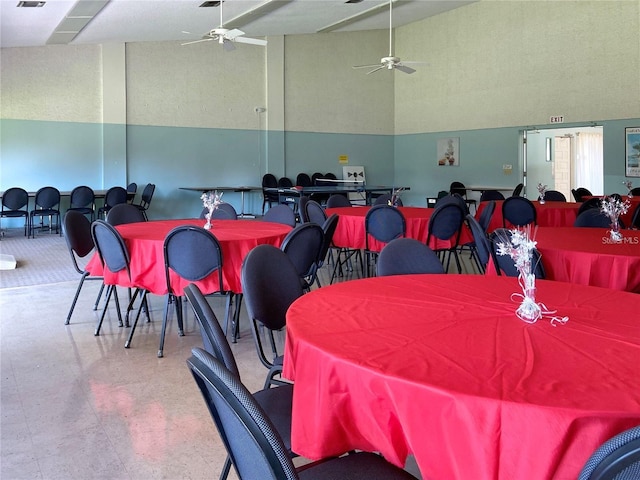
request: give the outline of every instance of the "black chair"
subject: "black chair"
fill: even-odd
[[[91,231],[93,240],[101,260],[103,266],[113,273],[116,273],[125,269],[130,280],[130,257],[128,249],[123,239],[117,230],[106,222],[102,220],[96,220],[91,225]],[[112,296],[114,297],[117,313],[119,327],[123,326],[117,289],[116,285],[108,285],[106,296],[107,295],[103,312],[99,321],[96,327],[94,335],[98,336]],[[132,307],[136,299],[140,294],[140,302],[135,321],[137,323],[142,310],[145,310],[148,322],[150,321],[149,310],[146,299],[147,295],[147,290],[136,288],[134,295],[131,296],[127,310],[127,314],[125,326],[129,326],[128,314]]]
[[[486,204],[479,217],[478,222],[483,230],[487,233],[496,205],[496,200],[491,200]]]
[[[512,258],[507,255],[498,255],[499,243],[510,244],[512,234],[511,230],[504,228],[498,228],[488,236],[491,241],[492,255],[495,262],[498,275],[503,275],[513,277],[517,277],[519,274]],[[546,276],[539,251],[535,247],[532,251],[532,256],[531,263],[533,272],[538,279],[545,279]]]
[[[278,204],[279,200],[279,195],[277,191],[278,181],[273,174],[268,173],[263,176],[262,180],[263,202],[262,209],[262,213],[264,216],[265,206],[268,204],[270,208],[274,204]]]
[[[223,261],[222,249],[218,240],[212,233],[201,227],[190,225],[182,225],[171,230],[165,238],[163,247],[167,290],[160,341],[157,355],[159,358],[163,357],[164,344],[169,314],[170,302],[175,305],[179,336],[184,336],[182,302],[182,295],[179,289],[174,286],[171,276],[171,272],[189,282],[198,282],[212,275],[216,275],[218,289],[202,292],[208,295],[218,295],[226,297],[225,318],[225,332],[228,331],[232,298],[234,293],[225,289],[222,275]],[[129,343],[135,329],[135,323],[130,333]],[[235,310],[239,311],[239,298]]]
[[[108,189],[105,195],[104,202],[103,206],[98,209],[98,218],[105,218],[111,208],[116,205],[121,204],[127,203],[127,192],[123,187],[115,186]]]
[[[18,187],[13,187],[8,189],[3,193],[2,200],[2,205],[0,213],[0,220],[3,218],[18,218],[25,217],[24,226],[25,236],[29,235],[29,221],[28,198],[29,200],[28,192],[22,188]]]
[[[285,252],[293,264],[299,276],[303,291],[308,292],[314,280],[318,261],[324,242],[324,232],[321,225],[314,223],[306,223],[299,225],[287,234],[281,245],[281,250]]]
[[[91,276],[89,272],[79,266],[78,259],[86,258],[89,254],[93,252],[95,247],[91,232],[91,224],[84,214],[79,211],[73,210],[68,210],[63,218],[63,232],[72,261],[73,267],[81,276],[77,289],[65,322],[65,326],[69,324],[77,301],[85,280],[96,280],[103,281],[103,277],[99,276]],[[102,293],[104,288],[104,283],[100,289],[93,309],[96,310]]]
[[[148,183],[143,190],[140,203],[136,205],[143,213],[144,217],[148,220],[147,211],[149,209],[155,190],[155,184]]]
[[[298,186],[307,187],[312,185],[312,181],[310,176],[305,173],[301,173],[297,175],[296,180],[296,186]]]
[[[608,228],[611,226],[611,222],[608,216],[603,213],[598,209],[594,208],[587,209],[579,214],[574,222],[574,227],[593,227]]]
[[[547,190],[545,193],[544,200],[546,201],[565,202],[567,201],[566,197],[563,193],[556,190]]]
[[[272,207],[267,211],[263,217],[263,221],[284,224],[292,227],[296,227],[296,217],[293,209],[288,206],[283,204],[279,204]]]
[[[313,186],[317,186],[323,184],[320,180],[320,182],[318,182],[319,179],[323,179],[324,178],[324,174],[319,172],[316,172],[312,174],[311,178]]]
[[[329,252],[333,244],[333,237],[339,221],[339,218],[337,214],[333,214],[327,218],[327,219],[322,226],[322,229],[324,234],[322,247],[321,247],[315,267],[309,280],[310,284],[316,283],[320,288],[321,286],[318,276],[318,269],[322,267]],[[330,283],[333,279],[336,269],[335,266]]]
[[[636,207],[632,216],[632,220],[630,226],[627,228],[634,229],[640,229],[640,205],[639,203]]]
[[[210,354],[223,364],[226,369],[240,381],[240,373],[232,351],[224,333],[214,313],[202,292],[195,284],[191,284],[184,288],[184,294],[193,309],[195,316],[198,321],[205,351]],[[291,416],[293,387],[291,383],[274,388],[269,388],[253,393],[253,397],[273,423],[276,430],[282,439],[288,454],[292,457],[297,456],[291,450],[290,438],[291,434]],[[220,480],[227,478],[231,465],[231,460],[228,456],[220,476]]]
[[[620,433],[603,443],[589,458],[585,464],[579,475],[578,480],[638,480],[640,477],[640,426],[637,426]]]
[[[367,277],[371,276],[371,263],[376,264],[379,251],[370,248],[370,237],[382,243],[387,244],[392,240],[397,238],[404,237],[406,233],[406,221],[401,211],[393,206],[385,205],[378,205],[370,208],[365,217],[365,273]]]
[[[133,204],[134,202],[138,187],[136,182],[132,182],[127,185],[126,189],[127,193],[127,201],[128,203]]]
[[[238,216],[237,212],[234,207],[230,204],[225,202],[221,202],[223,203],[218,204],[217,208],[212,212],[211,218],[221,220],[237,220]]]
[[[66,211],[77,211],[85,215],[89,215],[91,221],[95,220],[95,193],[93,189],[87,186],[77,186],[71,191],[70,198],[70,206]]]
[[[511,196],[520,196],[524,187],[524,185],[523,183],[519,183],[514,189]]]
[[[142,222],[147,221],[141,210],[136,207],[138,206],[127,203],[121,203],[112,207],[107,214],[106,222],[113,226],[124,224]]]
[[[297,213],[297,221],[301,223],[305,223],[308,222],[308,218],[306,216],[306,204],[310,199],[310,197],[305,195],[301,195],[299,199]]]
[[[513,196],[504,200],[502,204],[503,226],[507,226],[509,224],[516,226],[523,226],[537,223],[537,212],[533,203],[525,197]]]
[[[451,194],[447,194],[438,198],[434,207],[434,208],[438,208],[446,204],[453,203],[458,205],[465,213],[465,214],[470,213],[468,206],[463,197],[456,193]]]
[[[241,276],[243,294],[249,318],[252,325],[252,331],[258,356],[262,364],[269,370],[265,383],[265,389],[273,384],[278,385],[286,382],[274,378],[282,373],[283,357],[279,352],[276,342],[275,333],[284,329],[286,325],[286,313],[290,305],[304,293],[296,268],[285,252],[272,245],[262,244],[251,250],[243,262]],[[261,330],[266,330],[265,335],[271,347],[271,355],[267,356],[261,336]]]
[[[331,194],[327,200],[326,204],[326,208],[331,208],[350,207],[352,206],[351,202],[348,197],[342,194]]]
[[[327,217],[325,211],[319,203],[313,200],[308,200],[304,206],[305,212],[305,216],[307,220],[307,223],[315,223],[321,226],[326,221]]]
[[[445,274],[444,268],[438,256],[425,244],[417,240],[410,238],[397,238],[388,243],[381,251],[378,257],[376,268],[377,276],[401,275],[414,274]]]
[[[574,198],[576,202],[584,202],[583,197],[587,196],[591,197],[592,193],[588,189],[583,187],[578,187],[580,188],[572,189],[571,191]]]
[[[300,480],[373,480],[378,479],[397,480],[416,480],[411,474],[389,463],[380,456],[372,453],[360,452],[309,463],[297,468],[293,464],[283,440],[268,415],[237,377],[231,372],[217,359],[202,349],[194,348],[187,362],[195,381],[198,386],[240,480]]]
[[[467,211],[457,202],[445,202],[435,206],[433,213],[429,219],[428,226],[428,234],[426,243],[428,246],[433,238],[446,242],[449,242],[449,246],[440,248],[433,249],[440,259],[446,271],[448,272],[452,254],[455,260],[458,272],[462,274],[462,268],[458,253],[461,231]]]
[[[584,201],[580,206],[578,210],[578,216],[585,211],[591,209],[595,209],[599,210],[601,208],[602,200],[603,199],[596,197],[594,197]]]
[[[383,194],[376,197],[373,203],[374,206],[379,205],[389,205],[391,202],[393,197],[392,194],[388,193],[387,194]],[[397,198],[396,197],[394,206],[400,207],[403,206],[403,202],[402,202],[401,198]]]
[[[613,193],[607,196],[610,198],[612,198],[614,199],[622,202],[622,196],[618,193]]]
[[[636,187],[630,190],[631,195],[636,196],[640,196],[640,187]]]
[[[499,191],[495,190],[485,190],[487,191],[483,191],[480,198],[480,202],[482,202],[494,200],[504,200],[505,198],[503,194]]]
[[[464,184],[458,181],[455,181],[451,183],[449,190],[451,194],[457,194],[461,196],[464,200],[467,205],[467,209],[471,206],[476,210],[477,203],[475,199],[469,199],[467,196],[467,190]]]
[[[291,188],[294,186],[292,180],[288,177],[285,176],[278,179],[278,187],[283,188]]]
[[[48,217],[48,222],[49,230],[51,231],[52,224],[55,220],[55,233],[61,233],[59,228],[60,224],[60,193],[58,189],[54,187],[48,186],[40,189],[36,192],[35,199],[35,208],[29,212],[29,221],[31,236],[35,239],[35,228],[34,221],[36,217],[40,217],[41,221],[41,229],[44,225],[44,217]]]
[[[480,273],[484,274],[486,272],[489,261],[493,261],[492,245],[486,230],[482,228],[482,225],[471,214],[467,214],[466,219],[467,224],[471,231],[473,237],[472,254]]]

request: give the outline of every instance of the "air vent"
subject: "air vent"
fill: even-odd
[[[17,5],[18,8],[27,8],[42,7],[44,6],[46,2],[44,1],[31,1],[26,0],[22,1],[19,1]]]
[[[364,0],[348,0],[344,3],[349,4],[361,3]]]
[[[206,1],[202,3],[199,7],[204,8],[213,7],[219,7],[221,2],[218,0],[212,1],[214,0],[210,1]]]

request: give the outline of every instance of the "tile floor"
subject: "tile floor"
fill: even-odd
[[[177,337],[174,321],[170,324],[162,360],[156,356],[162,319],[163,298],[150,295],[152,323],[139,322],[130,350],[123,347],[129,329],[118,327],[115,315],[107,315],[99,337],[93,335],[99,312],[92,310],[100,282],[86,282],[69,326],[63,325],[76,285],[75,281],[40,286],[0,289],[0,371],[1,375],[0,476],[3,480],[36,479],[201,479],[218,477],[226,453],[185,362],[192,347],[202,344],[192,311],[188,314],[185,324],[186,337]],[[260,389],[267,371],[258,361],[245,314],[241,322],[241,338],[232,346],[245,384],[252,390]],[[211,299],[215,312],[221,319],[224,309],[221,299]],[[407,466],[415,473],[415,464]]]

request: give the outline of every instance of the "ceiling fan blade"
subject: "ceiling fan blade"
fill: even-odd
[[[377,68],[375,68],[367,73],[367,75],[374,73],[386,67],[383,65],[378,65]]]
[[[401,63],[403,64],[401,65],[429,65],[429,63],[428,62],[416,61],[404,61],[404,59]]]
[[[236,48],[232,41],[227,39],[224,39],[222,43],[223,49],[226,51],[232,51],[236,49]]]
[[[244,32],[238,29],[234,29],[227,31],[224,35],[224,37],[230,40],[233,40],[240,36],[244,35]]]
[[[266,46],[267,45],[267,41],[265,40],[252,38],[244,37],[235,37],[234,42],[249,44],[262,46]]]
[[[367,65],[360,65],[352,66],[353,69],[366,68],[370,68],[381,67],[381,65],[379,64],[369,64]]]
[[[183,46],[193,44],[210,41],[214,39],[212,38],[204,38],[202,39],[196,40],[183,43],[180,45]]]
[[[397,69],[405,73],[410,74],[411,74],[417,71],[416,70],[405,65],[400,64],[396,64],[395,67]]]

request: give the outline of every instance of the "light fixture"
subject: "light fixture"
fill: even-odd
[[[44,1],[40,1],[22,0],[24,1],[19,1],[17,5],[18,8],[27,8],[42,7],[44,6],[46,2]]]
[[[551,162],[552,160],[552,138],[550,137],[546,137],[546,139],[545,158],[546,162]]]

